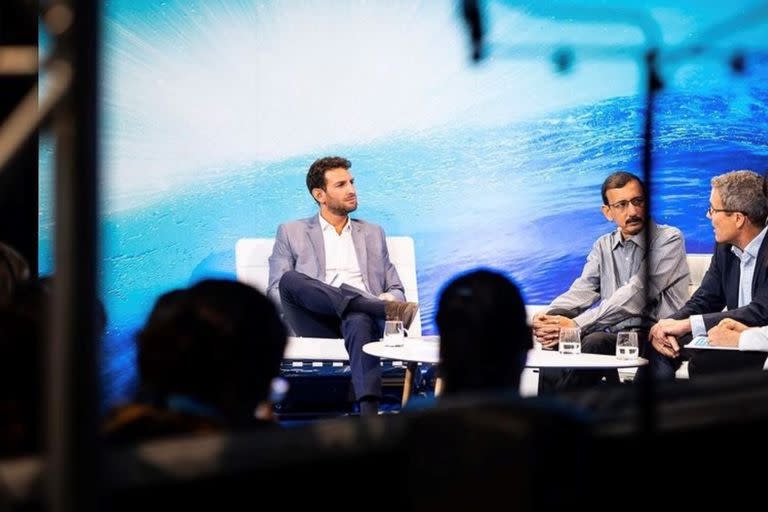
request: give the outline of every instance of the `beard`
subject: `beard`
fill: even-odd
[[[356,199],[353,204],[348,204],[344,202],[340,201],[330,201],[326,203],[326,208],[332,213],[336,215],[345,216],[355,211],[358,207],[358,203]]]

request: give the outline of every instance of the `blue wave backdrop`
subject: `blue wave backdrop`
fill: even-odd
[[[105,163],[102,212],[102,294],[109,316],[103,368],[107,404],[130,395],[135,379],[133,338],[159,294],[206,277],[234,277],[234,245],[240,237],[272,237],[279,223],[317,213],[303,182],[307,167],[318,155],[339,154],[351,159],[361,201],[357,216],[381,224],[389,235],[410,235],[415,241],[422,314],[426,333],[435,332],[432,320],[438,290],[453,274],[479,265],[503,269],[521,285],[528,303],[546,303],[565,289],[579,272],[594,239],[613,228],[600,212],[599,186],[608,173],[623,169],[640,173],[642,98],[638,91],[641,74],[634,62],[621,69],[601,68],[616,80],[606,86],[599,62],[561,78],[549,71],[547,62],[530,64],[492,58],[477,70],[467,64],[463,35],[450,2],[404,2],[374,6],[367,2],[304,2],[289,6],[271,2],[155,2],[107,1],[102,143]],[[768,59],[754,58],[743,77],[733,77],[721,62],[704,62],[697,67],[671,71],[655,115],[654,218],[684,230],[688,252],[710,252],[714,241],[706,214],[710,177],[735,168],[768,169]],[[294,70],[288,57],[312,52],[313,33],[296,42],[296,22],[316,29],[325,15],[362,26],[354,41],[328,46],[324,56],[343,67],[316,70],[308,60]],[[40,272],[52,271],[51,145],[43,141],[41,155]],[[501,1],[488,7],[489,18],[526,27],[530,20]],[[420,34],[407,53],[390,57],[393,33]],[[240,40],[226,32],[243,29],[244,20],[268,32]],[[394,25],[382,34],[371,34],[370,19],[390,16]],[[490,31],[491,42],[507,38],[507,26]],[[435,41],[442,41],[438,63],[422,69],[434,57]],[[262,46],[286,51],[275,56],[260,53]],[[636,36],[619,31],[617,45]],[[359,61],[354,54],[358,45],[368,49]],[[367,69],[367,61],[378,57],[384,62]],[[707,21],[702,18],[687,21],[695,27]],[[353,81],[353,91],[344,90],[346,80]]]

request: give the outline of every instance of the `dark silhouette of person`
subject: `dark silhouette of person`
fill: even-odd
[[[271,422],[271,404],[269,400],[272,382],[278,375],[286,341],[286,331],[273,304],[262,293],[245,284],[227,280],[204,280],[187,289],[170,291],[158,299],[145,326],[138,334],[138,363],[141,400],[116,408],[107,419],[105,426],[106,437],[113,441],[132,441],[166,435],[214,432],[253,427]]]
[[[524,301],[518,288],[511,280],[495,270],[479,269],[459,276],[448,283],[440,295],[436,320],[440,335],[441,375],[444,381],[443,395],[449,395],[497,390],[509,390],[518,391],[522,371],[524,367],[528,350],[532,348],[532,335],[527,319]]]
[[[10,302],[0,305],[0,457],[30,454],[38,452],[42,445],[42,426],[43,388],[47,340],[45,327],[50,295],[47,286],[36,280],[15,282],[13,296]]]
[[[0,243],[0,304],[7,304],[13,296],[15,288],[17,284],[30,278],[30,271],[29,266],[24,257],[11,247],[1,242]]]

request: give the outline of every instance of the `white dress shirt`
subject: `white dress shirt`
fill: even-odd
[[[351,233],[351,224],[349,218],[339,234],[332,225],[325,220],[322,216],[318,215],[323,235],[324,243],[326,267],[325,282],[333,286],[338,287],[345,283],[359,289],[370,292],[364,284]]]

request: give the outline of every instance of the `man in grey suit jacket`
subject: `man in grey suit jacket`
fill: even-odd
[[[270,266],[268,296],[281,305],[286,321],[297,335],[308,337],[343,337],[349,354],[354,392],[363,415],[377,413],[381,392],[381,372],[378,358],[364,354],[362,346],[381,337],[384,319],[400,319],[409,327],[418,309],[418,304],[405,302],[404,289],[394,266],[389,259],[384,232],[380,226],[350,218],[358,203],[349,161],[339,157],[324,157],[311,164],[306,180],[308,190],[320,207],[319,215],[279,225],[273,252],[269,260]]]

